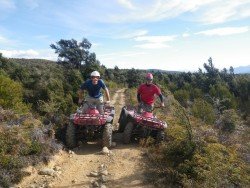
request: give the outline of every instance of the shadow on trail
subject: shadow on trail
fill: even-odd
[[[100,143],[98,142],[86,142],[88,143],[84,143],[77,147],[72,150],[76,153],[74,154],[81,155],[90,155],[94,154],[99,155],[100,151],[102,151],[102,147]]]
[[[98,140],[85,143],[83,143],[79,146],[73,149],[72,151],[73,151],[78,155],[92,155],[90,154],[98,155],[102,155],[101,152],[103,148],[101,139]],[[128,144],[123,144],[123,133],[114,132],[112,141],[116,143],[116,146],[114,147],[108,148],[112,151],[116,151],[116,150],[132,148],[136,147],[140,147],[138,141],[133,141],[132,143]]]

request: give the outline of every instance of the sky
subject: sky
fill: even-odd
[[[219,69],[250,65],[250,0],[104,0],[0,0],[0,51],[4,57],[27,58],[33,58],[57,60],[57,54],[50,48],[50,44],[55,44],[61,39],[74,39],[80,42],[84,37],[92,44],[90,52],[95,52],[98,60],[109,69],[117,66],[121,68],[150,69],[156,69],[182,71],[198,71],[198,68],[203,68],[203,64],[207,62],[208,58],[212,57],[214,66]]]

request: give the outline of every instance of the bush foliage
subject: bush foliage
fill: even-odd
[[[22,113],[28,112],[29,108],[26,104],[23,103],[23,89],[21,84],[12,80],[8,77],[3,75],[0,75],[0,106],[2,106],[4,108],[14,109],[16,111]]]

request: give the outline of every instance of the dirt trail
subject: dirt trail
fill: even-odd
[[[68,152],[62,151],[48,166],[48,168],[52,168],[57,167],[57,173],[51,176],[45,175],[38,175],[38,168],[32,170],[32,175],[24,180],[21,184],[17,185],[20,187],[56,187],[60,188],[73,187],[94,187],[92,183],[99,183],[99,186],[95,184],[96,187],[118,187],[144,187],[148,188],[153,186],[143,184],[143,170],[144,166],[142,160],[143,153],[137,144],[123,145],[121,141],[122,136],[121,133],[114,133],[113,140],[117,145],[109,150],[112,152],[108,155],[101,154],[102,148],[100,144],[96,143],[90,143],[84,144],[79,147],[74,149],[73,152]],[[116,109],[116,113],[114,121],[114,125],[116,125],[120,114],[120,110],[125,104],[124,89],[117,91],[113,96],[111,103]],[[106,166],[109,175],[105,176],[106,182],[102,181],[102,185],[100,185],[100,181],[97,181],[99,177],[93,177],[89,176],[91,172],[97,171],[100,166]]]

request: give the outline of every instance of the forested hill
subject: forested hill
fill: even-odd
[[[154,71],[154,81],[162,90],[167,108],[159,113],[158,117],[170,124],[166,132],[166,140],[159,146],[152,145],[150,141],[143,143],[148,152],[148,159],[153,165],[149,171],[153,174],[151,182],[161,182],[165,185],[187,187],[249,187],[249,155],[250,95],[250,74],[240,75],[235,74],[233,68],[220,70],[213,66],[212,58],[209,58],[208,62],[204,64],[204,72],[200,69],[193,73],[181,73],[175,74],[166,72]],[[81,83],[89,77],[90,72],[98,70],[112,92],[119,88],[128,88],[126,92],[127,102],[136,106],[136,89],[140,83],[144,82],[146,70],[126,69],[108,69],[97,60],[93,54],[89,56],[89,60],[79,64],[72,64],[62,61],[56,62],[44,60],[26,59],[7,59],[0,54],[0,186],[8,187],[21,180],[25,175],[20,171],[23,167],[45,161],[59,149],[54,140],[48,136],[51,130],[55,131],[57,139],[63,141],[63,131],[68,122],[68,117],[77,108],[77,91]]]

